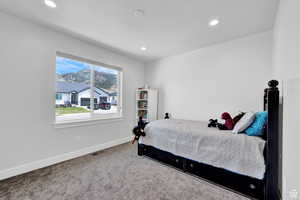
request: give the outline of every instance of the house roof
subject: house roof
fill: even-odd
[[[88,89],[90,89],[90,86],[84,83],[69,82],[61,81],[57,81],[56,84],[56,92],[59,93],[70,93],[74,92],[79,93]],[[95,92],[102,96],[107,96],[110,94],[104,91],[104,90],[100,88],[96,88]]]
[[[110,95],[108,96],[117,96],[117,92],[112,92],[108,94]]]
[[[59,93],[67,93],[76,92],[78,93],[85,90],[90,88],[90,86],[86,84],[82,83],[70,82],[61,81],[57,81],[56,84],[56,91]]]
[[[102,89],[100,88],[101,89],[94,87],[96,88],[95,91],[95,92],[101,96],[109,96],[109,93],[108,93]]]
[[[110,91],[106,89],[102,89],[101,87],[101,90],[105,92],[110,96],[117,96],[118,93],[114,91]]]

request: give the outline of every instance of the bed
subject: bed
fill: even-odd
[[[277,87],[278,82],[274,80],[269,81],[269,88],[264,90],[264,110],[268,111],[268,122],[263,137],[248,136],[244,134],[234,134],[229,131],[222,131],[212,128],[207,128],[207,122],[203,122],[177,119],[160,120],[154,121],[146,125],[144,129],[146,136],[140,138],[138,145],[138,155],[143,156],[147,156],[154,159],[177,168],[186,172],[197,176],[247,196],[258,199],[269,200],[275,200],[279,199],[280,195],[278,183],[279,145],[279,132],[278,127],[279,113],[279,92]]]

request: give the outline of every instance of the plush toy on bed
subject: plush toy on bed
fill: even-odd
[[[169,113],[165,113],[165,115],[164,119],[170,119]]]
[[[221,130],[232,130],[234,126],[234,123],[232,118],[229,113],[225,112],[226,113],[222,113],[221,118],[221,119],[225,120],[225,123],[224,124],[218,123],[218,121],[217,119],[213,120],[215,119],[210,119],[209,122],[208,127],[216,127],[220,129]]]
[[[220,130],[232,130],[234,127],[234,123],[232,118],[229,113],[226,112],[222,113],[221,118],[221,119],[225,120],[225,123],[223,124],[218,123],[217,126]]]
[[[208,127],[217,127],[218,123],[218,120],[217,119],[213,120],[215,119],[210,119],[209,122]]]
[[[142,117],[140,117],[138,122],[138,126],[136,126],[133,130],[134,137],[132,141],[132,144],[136,143],[135,142],[136,140],[137,142],[142,135],[144,137],[146,135],[144,131],[144,129],[147,123],[142,120]]]

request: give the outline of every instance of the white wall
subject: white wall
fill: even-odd
[[[91,93],[90,89],[83,91],[78,94],[78,104],[80,107],[81,103],[81,98],[91,98]],[[99,101],[99,95],[96,93],[94,93],[94,98],[97,98],[98,103]]]
[[[207,120],[212,117],[218,117],[223,112],[227,111],[231,113],[235,113],[239,111],[261,110],[263,105],[263,90],[267,85],[267,81],[271,78],[272,48],[272,32],[267,32],[204,48],[188,53],[163,59],[152,63],[148,63],[146,67],[146,81],[150,86],[159,88],[159,117],[163,117],[163,112],[170,112],[174,118],[179,118],[201,120]]]
[[[71,99],[71,95],[68,93],[69,94],[65,93],[59,93],[62,95],[62,99],[60,100],[56,100],[55,104],[58,105],[62,105],[67,101],[69,101],[70,103]]]
[[[293,78],[299,78],[300,74],[300,66],[299,68],[300,58],[299,54],[300,46],[300,28],[299,19],[300,15],[299,11],[300,5],[300,1],[294,0],[281,0],[278,12],[274,30],[274,75],[279,78],[285,80]]]
[[[300,147],[299,145],[300,137],[298,129],[300,105],[299,99],[300,93],[300,22],[299,24],[300,14],[299,10],[300,6],[300,1],[296,0],[281,0],[274,29],[274,77],[283,81],[283,94],[284,92],[283,101],[284,102],[283,109],[283,195],[284,199],[289,199],[288,193],[296,188],[299,194],[297,199],[300,199],[300,162],[299,157]]]
[[[3,177],[6,170],[36,161],[45,159],[86,148],[105,143],[123,139],[131,136],[131,130],[135,120],[135,89],[144,84],[144,65],[139,62],[121,55],[116,54],[109,51],[49,29],[0,12],[0,23],[1,27],[0,36],[0,88],[2,92],[9,95],[0,99],[0,178]],[[124,97],[123,102],[124,120],[116,122],[98,124],[91,126],[78,127],[62,129],[55,129],[53,123],[55,119],[55,61],[56,51],[64,52],[89,59],[123,68],[124,76]]]

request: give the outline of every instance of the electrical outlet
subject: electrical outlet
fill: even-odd
[[[293,189],[289,191],[288,196],[289,194],[289,199],[292,200],[298,200],[298,193],[296,189]]]

